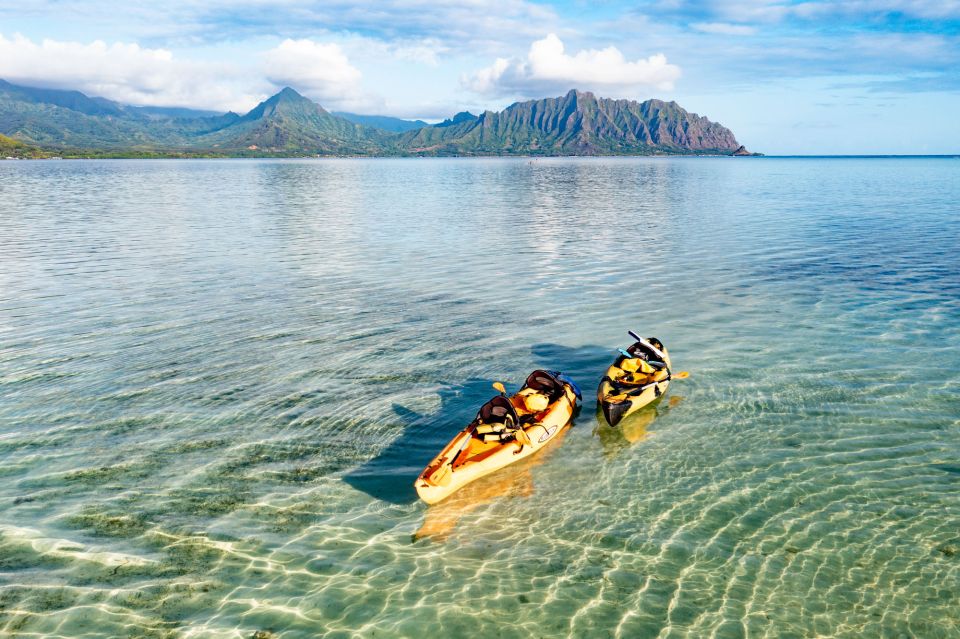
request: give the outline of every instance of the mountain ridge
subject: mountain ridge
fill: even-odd
[[[501,111],[463,112],[435,125],[380,116],[332,113],[287,86],[243,115],[167,107],[136,107],[86,95],[78,91],[23,87],[0,80],[0,133],[25,144],[68,156],[142,154],[174,155],[251,156],[355,155],[359,156],[560,155],[643,155],[682,154],[749,155],[729,129],[698,114],[688,112],[676,103],[653,99],[642,102],[601,97],[574,89],[559,97],[515,102]]]
[[[426,122],[421,120],[410,120],[384,115],[367,115],[341,111],[331,111],[332,114],[355,123],[382,129],[389,132],[398,133],[421,128],[430,125]]]
[[[729,129],[694,113],[690,113],[675,103],[653,99],[642,102],[596,97],[593,93],[571,90],[565,96],[513,103],[501,112],[487,111],[471,119],[467,113],[430,129],[422,129],[405,136],[403,143],[420,152],[493,154],[498,153],[579,155],[677,153],[733,154],[741,146]]]

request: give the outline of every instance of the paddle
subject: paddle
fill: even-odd
[[[654,346],[647,340],[641,337],[631,330],[628,330],[628,334],[635,339],[635,340],[651,350],[657,356],[664,361],[666,358],[665,354],[661,350]]]

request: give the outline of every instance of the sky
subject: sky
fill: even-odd
[[[388,0],[380,3],[351,0],[187,0],[108,2],[93,0],[0,0],[0,79],[23,85],[73,89],[127,103],[244,112],[287,85],[330,109],[438,121],[461,111],[499,110],[518,100],[559,96],[574,87],[611,98],[676,100],[682,107],[728,126],[748,149],[769,154],[950,154],[960,152],[960,0],[735,0],[711,3],[703,0],[538,2],[530,0]]]

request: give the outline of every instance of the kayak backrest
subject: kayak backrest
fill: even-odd
[[[661,342],[656,338],[651,337],[646,340],[648,344],[638,341],[626,349],[630,354],[644,360],[663,361],[661,355],[663,346]],[[653,350],[648,346],[652,344]],[[656,350],[661,351],[661,353],[656,352]]]
[[[564,392],[564,385],[556,376],[547,371],[538,369],[532,372],[525,381],[524,388],[530,388],[546,394],[550,402],[556,401]]]
[[[513,405],[505,396],[496,396],[482,406],[477,415],[477,422],[485,424],[498,424],[511,425],[507,423],[511,421],[513,426],[517,426],[520,420]]]

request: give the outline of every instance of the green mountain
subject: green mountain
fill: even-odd
[[[180,107],[135,106],[124,106],[128,112],[137,113],[149,118],[158,119],[195,119],[222,116],[221,112],[206,110],[202,110]]]
[[[487,111],[478,116],[465,111],[434,126],[387,117],[332,113],[287,87],[243,115],[174,108],[129,106],[101,98],[91,98],[79,92],[17,86],[0,80],[0,133],[24,144],[38,146],[50,154],[77,156],[203,155],[238,156],[373,155],[554,155],[747,154],[728,129],[701,116],[689,113],[673,102],[615,100],[595,97],[592,93],[572,91],[561,97],[515,103],[501,112]]]
[[[77,112],[89,115],[106,116],[114,116],[121,115],[123,110],[122,106],[104,98],[91,98],[80,92],[18,86],[0,79],[0,93],[17,100],[34,104],[40,104],[58,106]]]
[[[332,114],[358,124],[381,129],[390,132],[397,133],[419,129],[430,125],[422,120],[408,120],[389,116],[379,115],[363,115],[346,112],[337,111],[333,111]]]
[[[190,144],[195,147],[234,150],[263,151],[269,153],[316,154],[325,155],[346,154],[373,155],[382,152],[390,137],[386,131],[357,124],[331,114],[320,106],[287,87],[226,127],[196,137]]]
[[[223,128],[241,117],[233,113],[209,116],[196,116],[197,111],[174,109],[168,110],[149,107],[132,107],[101,98],[90,98],[79,92],[21,87],[0,80],[0,133],[30,143],[56,150],[77,149],[109,149],[139,151],[167,148],[190,147],[193,139],[200,135]],[[181,117],[186,114],[195,117]]]
[[[674,102],[651,100],[643,102],[597,98],[591,93],[572,90],[564,96],[516,103],[501,112],[485,112],[479,116],[463,113],[439,125],[404,134],[398,145],[412,153],[447,155],[473,154],[486,155],[494,154],[575,155],[627,154],[632,155],[701,153],[731,155],[741,147],[732,132],[721,125],[686,111]]]

